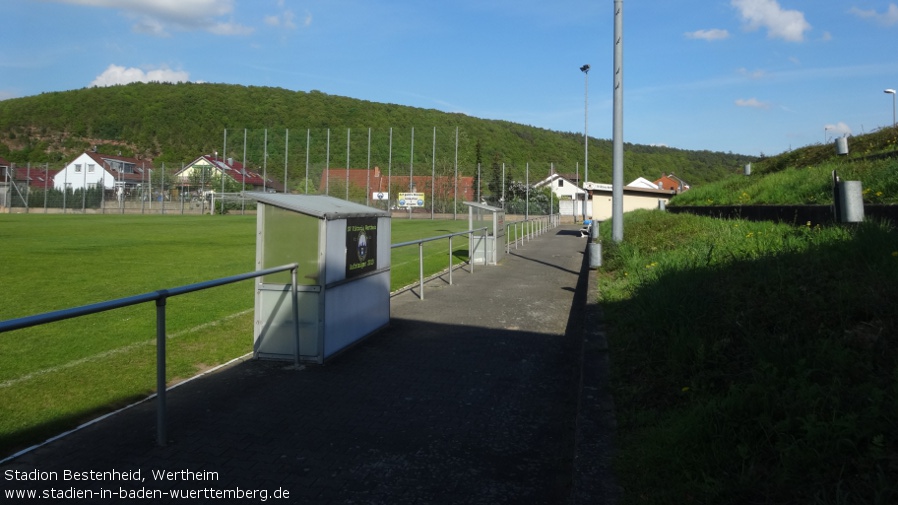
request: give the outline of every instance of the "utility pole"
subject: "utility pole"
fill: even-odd
[[[614,242],[622,242],[624,233],[623,218],[623,69],[623,29],[622,12],[623,0],[614,0],[614,53],[613,62],[614,72],[613,81],[614,85],[613,94],[613,111],[612,194],[612,238]]]
[[[590,65],[586,64],[580,67],[580,69],[585,75],[585,91],[584,95],[585,99],[584,114],[584,156],[585,160],[584,167],[584,182],[588,182],[588,73],[590,69]]]

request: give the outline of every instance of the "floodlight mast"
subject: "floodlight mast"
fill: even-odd
[[[623,104],[623,43],[622,0],[614,0],[614,51],[613,66],[614,70],[613,81],[613,129],[612,134],[613,138],[612,163],[612,240],[618,243],[623,241]]]
[[[889,88],[891,89],[886,89],[885,88],[884,93],[889,94],[891,94],[893,99],[893,127],[897,126],[896,125],[896,91],[897,90]]]
[[[579,68],[585,74],[585,90],[584,97],[585,95],[584,116],[584,156],[585,160],[584,165],[584,182],[588,182],[588,73],[590,69],[590,64],[585,64]]]

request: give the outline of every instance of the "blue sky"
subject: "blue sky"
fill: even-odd
[[[460,113],[482,118],[506,120],[558,131],[584,132],[585,76],[578,68],[588,63],[589,136],[611,138],[613,1],[561,0],[120,0],[3,0],[0,6],[5,32],[0,41],[0,99],[141,80],[206,82],[280,87]],[[861,134],[892,124],[892,96],[882,91],[898,87],[898,5],[888,0],[624,0],[624,138],[632,143],[770,155],[847,134]]]

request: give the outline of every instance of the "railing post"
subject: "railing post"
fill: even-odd
[[[468,236],[469,244],[469,273],[473,275],[474,267],[474,252],[473,231],[471,231]]]
[[[294,366],[299,367],[301,358],[300,331],[298,300],[298,288],[297,275],[298,267],[291,268],[291,293],[292,297],[295,340],[295,353]]]
[[[419,299],[424,300],[424,280],[423,257],[423,242],[419,242],[419,289],[420,293],[419,295]]]
[[[157,445],[164,448],[167,444],[166,421],[166,305],[167,297],[163,295],[156,300],[157,356]]]
[[[449,284],[452,285],[452,274],[453,268],[452,251],[453,253],[452,244],[452,236],[450,236],[449,239]]]

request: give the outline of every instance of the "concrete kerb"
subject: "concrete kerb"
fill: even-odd
[[[576,426],[571,499],[570,505],[591,504],[618,504],[622,492],[613,475],[612,465],[616,424],[613,399],[610,387],[610,358],[605,324],[597,296],[599,292],[598,272],[589,268],[588,250],[580,274],[588,277],[587,293],[582,312],[584,318],[580,367],[581,371]]]

